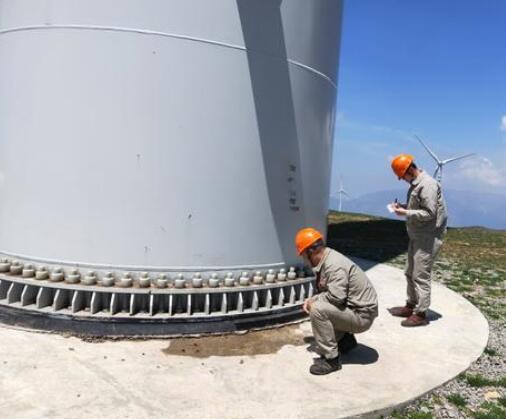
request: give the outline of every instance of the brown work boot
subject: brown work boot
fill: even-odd
[[[401,321],[401,325],[405,327],[412,327],[423,326],[428,325],[428,321],[426,319],[425,313],[414,313],[405,320]]]
[[[388,309],[391,315],[398,317],[402,317],[409,318],[413,313],[413,307],[407,304],[405,306],[393,307]]]
[[[315,359],[314,364],[310,368],[310,373],[314,375],[325,375],[335,371],[339,371],[342,367],[339,355],[335,358],[329,359],[322,357]]]

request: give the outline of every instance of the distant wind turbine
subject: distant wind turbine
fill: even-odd
[[[349,198],[351,197],[343,187],[342,179],[340,178],[339,184],[338,197],[338,208],[339,212],[342,212],[342,201],[343,195]]]
[[[434,173],[434,177],[440,184],[442,180],[443,166],[451,162],[469,157],[474,155],[477,153],[472,153],[443,160],[440,160],[436,155],[422,140],[419,136],[415,135],[414,136],[422,145],[434,160],[437,165],[436,169]]]

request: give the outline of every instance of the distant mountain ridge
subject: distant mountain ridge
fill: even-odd
[[[453,227],[460,227],[479,226],[496,229],[506,229],[506,195],[456,190],[449,189],[443,191],[447,202],[449,214],[449,225]],[[367,194],[358,197],[350,200],[343,200],[342,207],[343,211],[375,215],[389,218],[400,219],[394,215],[390,214],[385,206],[396,198],[401,202],[405,202],[407,190],[385,190]],[[338,201],[336,197],[331,197],[330,202],[330,209],[338,209]]]

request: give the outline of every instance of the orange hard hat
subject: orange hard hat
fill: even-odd
[[[320,232],[313,228],[304,228],[299,230],[295,238],[295,244],[299,255],[301,255],[304,251],[310,247],[319,240],[323,240],[323,236]]]
[[[401,154],[397,156],[392,160],[391,165],[392,169],[399,179],[401,179],[405,174],[408,169],[413,162],[415,158],[411,155],[405,154]]]

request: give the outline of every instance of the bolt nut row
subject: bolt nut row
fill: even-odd
[[[206,282],[199,271],[188,279],[180,272],[172,281],[165,273],[160,273],[156,278],[152,278],[148,272],[142,272],[135,281],[132,272],[125,272],[118,279],[113,272],[107,272],[100,278],[95,271],[91,270],[82,275],[76,267],[66,271],[61,267],[56,267],[51,270],[43,264],[37,267],[29,263],[25,265],[19,261],[2,258],[0,262],[0,273],[8,273],[12,275],[20,275],[24,278],[33,278],[37,280],[47,280],[53,282],[59,282],[64,281],[70,284],[76,284],[80,283],[87,286],[98,285],[106,287],[115,286],[126,288],[136,285],[142,288],[148,288],[152,286],[163,289],[171,285],[175,288],[201,288],[206,285],[211,288],[216,288],[220,286],[227,287],[257,285],[268,283],[282,282],[299,278],[303,278],[305,274],[303,268],[298,271],[293,267],[289,267],[288,273],[283,267],[277,272],[273,269],[269,269],[265,274],[259,270],[253,273],[244,271],[236,278],[232,272],[227,273],[223,279],[219,278],[218,273],[213,273]]]
[[[55,282],[59,282],[64,280],[64,276],[63,269],[61,268],[55,268],[50,274],[49,279],[50,281]]]
[[[107,272],[102,278],[101,282],[102,286],[107,287],[113,286],[115,283],[115,278],[113,273],[111,272]]]
[[[22,277],[25,278],[31,278],[35,276],[35,268],[33,265],[29,264],[28,264],[24,266],[22,272]]]
[[[49,272],[46,266],[40,266],[36,271],[35,275],[35,279],[38,280],[47,280],[49,277]]]
[[[97,277],[96,272],[92,271],[89,271],[84,277],[81,281],[84,285],[95,285],[97,282]]]
[[[18,275],[22,274],[23,266],[23,265],[21,262],[17,261],[13,261],[10,266],[10,273],[13,275]]]
[[[3,259],[0,259],[0,272],[9,272],[11,264],[9,260],[5,258],[1,258]]]
[[[65,280],[67,283],[74,284],[79,283],[81,280],[81,276],[78,270],[76,269],[71,269],[67,275],[66,276]]]

